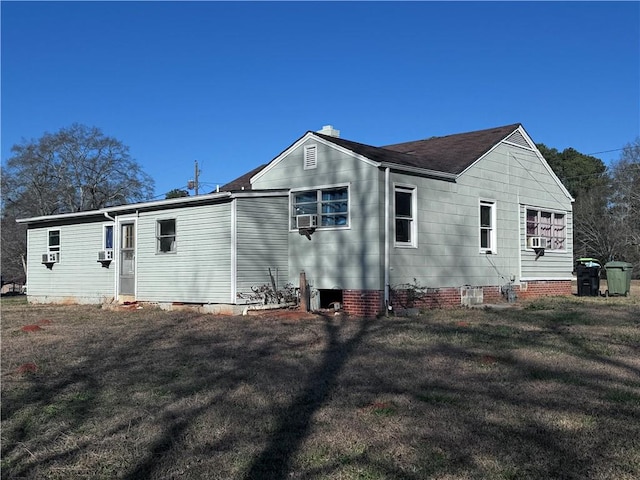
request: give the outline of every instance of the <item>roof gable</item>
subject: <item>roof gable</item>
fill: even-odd
[[[303,145],[307,140],[311,139],[342,151],[349,154],[353,155],[360,160],[375,166],[380,164],[371,158],[349,148],[344,146],[346,144],[360,145],[374,150],[377,148],[361,144],[356,144],[356,142],[345,141],[336,137],[316,133],[308,130],[307,132],[265,166],[254,171],[250,179],[251,183],[257,180],[271,170],[282,161],[290,154]],[[334,140],[342,141],[336,143]],[[373,153],[371,150],[369,153]]]
[[[357,158],[374,166],[388,166],[451,180],[461,175],[502,143],[534,151],[550,174],[560,186],[568,198],[572,198],[541,154],[520,123],[516,123],[499,127],[426,139],[376,147],[316,132],[308,131],[288,148],[270,162],[250,172],[222,187],[223,190],[230,190],[240,185],[247,189],[251,189],[251,183],[272,169],[294,150],[311,138],[353,155]]]
[[[412,158],[410,166],[428,169],[453,174],[460,174],[475,162],[487,153],[500,142],[520,127],[520,123],[500,127],[427,139],[384,146],[383,149],[402,153]]]

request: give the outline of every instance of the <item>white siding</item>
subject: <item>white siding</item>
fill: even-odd
[[[512,275],[516,278],[545,279],[570,278],[572,269],[572,254],[571,203],[534,152],[512,146],[500,145],[462,175],[455,184],[393,173],[392,182],[416,184],[418,193],[418,249],[392,249],[390,284],[395,285],[412,282],[415,277],[421,285],[431,287],[446,287],[467,285],[501,285],[507,283]],[[535,252],[525,249],[523,214],[523,204],[567,212],[567,252],[551,252],[535,261]],[[495,201],[497,221],[497,247],[494,254],[481,253],[479,246],[479,203],[480,199]]]
[[[571,239],[573,238],[573,216],[571,212],[566,212],[567,244],[567,249],[565,252],[545,251],[544,256],[541,256],[536,259],[536,253],[526,245],[526,208],[533,205],[522,205],[520,209],[521,247],[522,279],[526,280],[549,279],[568,279],[572,278],[571,273],[573,269],[573,243]]]
[[[137,301],[212,303],[231,303],[231,212],[230,203],[170,209],[150,212],[141,212],[138,219],[137,258]],[[156,253],[156,220],[176,218],[176,253]]]
[[[350,228],[331,230],[318,229],[309,240],[295,231],[289,232],[289,281],[298,285],[300,272],[304,270],[310,284],[316,288],[327,289],[335,288],[346,289],[383,289],[383,265],[381,235],[383,226],[382,205],[380,200],[382,175],[377,168],[327,145],[310,140],[309,144],[317,144],[317,168],[304,170],[304,144],[293,150],[274,168],[263,175],[252,186],[257,189],[268,188],[309,188],[350,183]],[[287,204],[287,216],[290,209]]]
[[[53,302],[100,303],[113,299],[115,288],[114,278],[115,266],[113,262],[105,269],[97,260],[98,251],[103,249],[103,226],[110,223],[101,221],[68,225],[46,226],[28,229],[27,260],[28,271],[27,284],[29,299],[34,302]],[[41,263],[41,255],[47,251],[48,229],[60,229],[60,263],[53,264],[51,270]]]
[[[263,285],[271,285],[269,270],[277,281],[277,288],[281,288],[289,281],[288,274],[288,197],[278,197],[274,198],[236,198],[236,238],[237,250],[236,259],[237,293],[251,293],[251,288]],[[240,304],[245,301],[237,299]]]

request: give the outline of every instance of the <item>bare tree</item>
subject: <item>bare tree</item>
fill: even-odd
[[[15,223],[15,217],[2,215],[0,227],[1,257],[1,270],[2,284],[9,283],[17,283],[24,284],[26,277],[26,273],[24,269],[23,261],[26,248],[26,226]]]
[[[154,182],[129,155],[128,148],[115,138],[104,135],[99,128],[74,124],[53,134],[47,133],[37,141],[24,142],[12,148],[13,156],[9,158],[3,173],[6,179],[2,184],[6,189],[3,193],[19,205],[24,215],[46,215],[82,211],[145,200],[153,194]]]
[[[594,257],[600,259],[609,259],[618,248],[616,239],[610,233],[615,223],[608,206],[610,191],[610,185],[596,186],[577,192],[573,209],[574,229],[574,250],[577,257]]]
[[[616,227],[614,233],[619,238],[622,245],[616,253],[616,257],[637,264],[640,260],[640,136],[634,142],[629,144],[625,147],[619,160],[611,166],[611,176],[613,189],[610,198],[610,210],[616,221]]]
[[[12,156],[7,160],[2,172],[2,275],[5,280],[15,278],[21,270],[21,257],[26,251],[26,238],[23,227],[15,225],[15,218],[57,214],[83,211],[146,200],[152,196],[154,188],[154,180],[143,171],[138,163],[130,157],[128,147],[115,138],[104,135],[99,128],[74,124],[55,133],[46,133],[37,140],[25,141],[12,147]]]

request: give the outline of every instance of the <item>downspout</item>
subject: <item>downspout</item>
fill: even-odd
[[[390,299],[390,284],[389,286],[390,278],[390,217],[389,213],[390,205],[390,168],[386,166],[385,171],[384,214],[384,302],[385,308],[388,312],[390,305],[389,303]]]

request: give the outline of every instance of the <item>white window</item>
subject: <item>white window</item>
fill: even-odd
[[[122,224],[120,244],[120,248],[124,250],[128,250],[133,251],[135,246],[134,225],[133,223],[125,223],[127,224]]]
[[[103,249],[106,250],[112,250],[113,248],[113,225],[105,225],[103,229]]]
[[[317,215],[318,220],[317,224],[318,228],[327,227],[349,227],[349,191],[347,186],[342,187],[331,187],[305,191],[293,192],[291,197],[292,199],[292,208],[291,229],[297,228],[297,222],[296,220],[299,215]]]
[[[303,167],[305,170],[310,169],[315,169],[317,166],[317,146],[315,145],[304,146],[304,156]]]
[[[538,241],[530,239],[537,237],[546,240],[546,250],[566,250],[566,213],[541,210],[532,208],[527,208],[526,213],[526,233],[527,247]]]
[[[60,230],[48,230],[48,243],[47,245],[49,253],[60,252],[60,247],[61,241]]]
[[[176,252],[176,220],[174,219],[157,220],[157,253],[172,253]]]
[[[494,201],[487,201],[481,200],[479,213],[480,223],[479,231],[480,239],[480,251],[483,253],[496,253],[496,210]]]
[[[411,187],[406,187],[396,186],[394,190],[394,207],[395,229],[395,246],[405,246],[414,247],[417,245],[416,232],[416,223],[415,219],[416,211],[416,199],[415,188]]]

